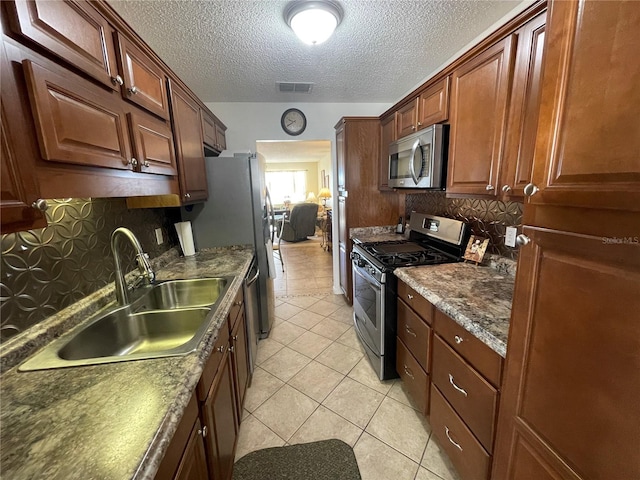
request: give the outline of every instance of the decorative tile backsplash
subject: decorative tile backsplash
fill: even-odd
[[[114,280],[113,260],[110,249],[110,235],[119,225],[131,229],[140,241],[144,250],[152,259],[179,244],[173,223],[180,221],[179,209],[127,209],[125,199],[112,198],[108,199],[64,199],[48,200],[49,208],[46,213],[48,224],[46,228],[2,235],[1,240],[0,303],[0,343],[4,341],[104,286]],[[126,242],[122,242],[123,270],[129,271],[135,268],[133,248]],[[162,228],[164,240],[163,245],[157,245],[154,229]]]
[[[409,217],[412,211],[452,218],[470,223],[474,234],[490,238],[488,252],[501,255],[516,260],[518,252],[516,248],[507,247],[504,243],[504,238],[507,226],[521,227],[522,222],[523,204],[515,202],[506,202],[482,199],[456,198],[447,198],[445,192],[438,191],[432,192],[406,195],[405,206],[406,217]]]

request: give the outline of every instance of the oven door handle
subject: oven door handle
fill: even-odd
[[[356,333],[358,337],[364,344],[369,350],[379,356],[380,352],[375,348],[371,346],[367,340],[367,336],[360,326],[358,322],[359,318],[354,311],[353,318],[354,316],[354,326]]]
[[[369,275],[365,270],[360,267],[358,267],[354,262],[353,267],[353,271],[365,280],[366,282],[375,286],[376,290],[380,291],[382,286],[382,284],[376,280],[373,276]]]

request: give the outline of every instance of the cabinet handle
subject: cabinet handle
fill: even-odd
[[[136,86],[135,85],[127,89],[128,93],[131,95],[136,95],[138,92],[138,90]]]
[[[238,335],[236,335],[232,337],[233,341],[237,341],[238,339]]]
[[[490,191],[494,190],[495,187],[494,186],[489,184],[490,185],[488,185],[484,188],[488,191]]]
[[[449,429],[445,424],[445,432],[448,439],[451,443],[461,451],[463,451],[462,447],[451,438]]]
[[[529,244],[531,240],[529,237],[523,234],[519,234],[516,238],[516,243],[520,246],[525,246]]]
[[[138,164],[138,162],[136,158],[132,157],[127,163],[127,165],[129,165],[133,168],[135,168]]]
[[[528,183],[524,188],[524,193],[525,195],[530,197],[536,194],[539,190],[539,189],[535,184],[531,183]]]
[[[416,333],[407,325],[405,325],[406,332],[414,337],[414,338],[417,337]]]
[[[412,132],[414,130],[416,130],[416,126],[414,125],[412,126],[411,127]]]
[[[111,77],[111,80],[114,85],[122,86],[124,82],[123,81],[122,77],[119,75],[114,76],[116,77]]]
[[[233,305],[236,306],[240,306],[242,303],[242,301],[237,301],[236,303],[235,301]]]
[[[229,352],[233,353],[235,351],[235,347],[234,346],[230,346],[229,348]]]
[[[415,297],[411,294],[407,294],[407,298],[410,300],[411,300]]]
[[[455,389],[460,392],[466,397],[468,396],[467,392],[462,388],[457,385],[456,384],[452,375],[449,372],[449,381],[450,383],[454,388]]]
[[[423,125],[422,124],[421,122],[417,122],[417,126],[419,127]]]
[[[185,195],[184,193],[184,198],[188,199],[192,197],[191,196],[190,193],[186,193]]]
[[[33,202],[31,206],[32,206],[33,209],[38,210],[42,212],[46,211],[48,208],[48,204],[46,200],[44,199],[37,199],[37,200]]]
[[[457,344],[461,344],[464,340],[463,338],[457,335],[455,335],[454,338],[455,343]]]
[[[410,369],[405,365],[404,366],[404,371],[411,379],[415,379],[415,378]]]
[[[511,192],[512,188],[508,185],[503,185],[502,190],[502,192],[507,193]]]
[[[221,345],[223,346],[218,347],[217,351],[221,353],[223,353],[225,350],[225,345]]]
[[[208,431],[206,424],[203,428],[198,430],[197,433],[203,437],[204,439],[207,435]]]
[[[150,165],[149,161],[147,160],[146,159],[143,163],[143,166],[148,168]]]

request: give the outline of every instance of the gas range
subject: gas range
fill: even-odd
[[[356,332],[373,367],[381,380],[397,377],[395,366],[396,306],[397,280],[393,272],[394,268],[412,266],[433,265],[459,261],[462,257],[469,233],[468,225],[456,220],[413,212],[411,216],[409,239],[371,242],[355,242],[352,252],[354,324]]]

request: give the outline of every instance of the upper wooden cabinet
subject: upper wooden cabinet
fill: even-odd
[[[213,116],[203,109],[201,109],[202,132],[204,144],[219,152],[226,149],[226,138],[225,134],[226,128],[217,121]]]
[[[35,42],[110,88],[117,89],[119,80],[113,39],[112,34],[113,30],[108,22],[89,2],[38,0],[14,0],[6,3],[10,12],[9,19],[12,30]]]
[[[397,116],[397,133],[396,138],[400,138],[415,132],[417,127],[418,105],[418,100],[417,98],[398,110],[396,114]]]
[[[531,176],[538,121],[541,85],[541,79],[545,32],[546,11],[533,19],[516,32],[518,39],[513,84],[511,95],[509,118],[504,158],[505,162],[501,169],[498,193],[509,199],[521,199],[524,195],[524,187],[531,182]]]
[[[436,123],[440,123],[446,121],[449,115],[449,99],[450,77],[448,76],[432,85],[418,96],[417,130],[421,129]]]
[[[388,185],[389,175],[389,165],[390,155],[389,148],[390,144],[397,139],[396,123],[397,115],[398,114],[394,113],[381,120],[381,137],[379,161],[378,186],[380,191],[391,190]]]
[[[160,67],[122,34],[116,33],[123,81],[122,94],[125,98],[153,113],[165,119],[169,118],[166,76]]]
[[[133,150],[134,156],[137,160],[139,171],[150,173],[170,175],[177,175],[177,168],[175,154],[175,150],[171,128],[167,122],[145,115],[130,113],[127,115],[133,141]]]
[[[503,145],[507,122],[507,114],[513,58],[516,36],[510,35],[471,59],[452,73],[452,87],[450,111],[450,137],[447,188],[448,193],[474,195],[495,195],[504,150]]]
[[[202,123],[199,105],[187,92],[172,81],[170,87],[172,116],[178,162],[180,173],[180,186],[182,203],[188,203],[207,200],[208,196],[208,188],[204,155],[202,133]]]
[[[541,99],[541,105],[532,186],[528,193],[537,191],[530,199],[530,203],[636,211],[640,211],[640,91],[638,84],[640,69],[637,47],[640,43],[640,9],[635,1],[603,2],[591,0],[554,3],[550,15]]]

